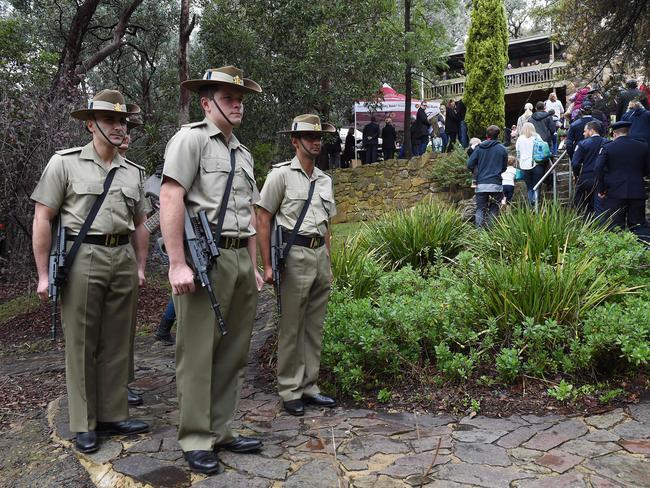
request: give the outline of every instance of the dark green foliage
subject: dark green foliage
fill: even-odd
[[[396,271],[389,268],[406,263],[403,257],[412,253],[382,256],[386,269],[380,272],[375,256],[356,270],[337,276],[324,331],[323,365],[334,373],[339,389],[351,393],[380,385],[388,390],[402,382],[405,376],[423,382],[441,380],[472,381],[480,371],[491,370],[493,375],[480,381],[516,382],[524,375],[542,378],[564,376],[567,380],[562,388],[550,390],[549,395],[569,400],[583,394],[601,397],[605,403],[620,393],[612,393],[606,385],[573,387],[572,382],[611,378],[613,374],[650,366],[650,252],[630,233],[608,233],[590,222],[582,223],[571,210],[547,206],[539,216],[531,215],[526,208],[514,208],[495,223],[494,230],[477,234],[466,231],[467,249],[448,259],[416,260],[417,267],[406,266]],[[362,259],[362,245],[344,256],[334,253],[335,275]],[[404,232],[401,241],[410,241],[408,226],[396,226],[388,239],[399,243],[399,228]],[[386,223],[370,224],[364,233],[374,233]],[[500,239],[500,244],[489,244],[489,236]],[[372,276],[363,270],[372,268],[378,273]]]
[[[505,89],[504,71],[507,64],[508,33],[503,0],[474,0],[472,4],[471,22],[466,45],[465,69],[467,73],[463,99],[467,107],[466,120],[470,136],[483,138],[486,128],[490,125],[496,125],[503,129],[505,122],[505,103],[504,99]]]
[[[529,206],[514,207],[511,212],[502,212],[488,232],[479,233],[470,244],[470,249],[478,255],[509,260],[529,259],[552,263],[558,263],[559,255],[566,249],[571,249],[583,238],[596,239],[598,235],[605,237],[610,235],[599,225],[597,220],[586,220],[572,209],[567,209],[558,204],[546,203],[540,206],[539,213],[535,213]],[[598,246],[602,239],[595,243]]]
[[[469,188],[472,180],[472,174],[467,168],[467,161],[468,157],[464,148],[460,144],[456,144],[452,152],[442,154],[432,159],[433,169],[431,175],[431,179],[439,188],[448,188],[453,185],[463,188]]]
[[[438,262],[443,257],[452,258],[462,249],[464,239],[467,234],[472,232],[472,228],[464,221],[456,209],[437,202],[431,202],[418,205],[412,209],[396,211],[385,216],[366,228],[363,235],[363,239],[368,249],[377,249],[391,263],[399,267],[407,264],[418,268]]]

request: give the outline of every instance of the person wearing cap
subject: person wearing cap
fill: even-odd
[[[627,79],[625,89],[621,90],[617,97],[616,110],[616,122],[623,120],[623,116],[628,109],[629,102],[633,100],[640,100],[646,109],[648,109],[648,101],[641,90],[638,87],[638,83],[636,79]]]
[[[127,130],[122,142],[118,149],[118,153],[130,163],[135,165],[136,164],[126,158],[126,152],[128,151],[131,140],[131,131],[136,128],[145,125],[140,115],[135,114],[127,116]],[[135,381],[134,370],[134,344],[137,314],[135,308],[132,314],[132,324],[130,336],[129,367],[129,374],[128,383]],[[127,386],[127,397],[129,406],[137,406],[142,405],[143,401],[142,396]],[[145,243],[148,246],[150,234],[146,233],[139,242]],[[133,304],[137,307],[137,299]],[[141,174],[144,177],[144,168]]]
[[[239,436],[230,426],[238,405],[256,309],[258,291],[263,284],[256,262],[256,218],[253,206],[259,197],[253,173],[253,159],[248,149],[241,144],[232,131],[241,124],[243,109],[243,95],[261,92],[260,85],[244,77],[241,69],[231,66],[208,70],[202,79],[189,80],[182,83],[182,88],[197,93],[205,116],[202,121],[185,125],[167,143],[160,196],[161,229],[169,259],[169,275],[177,318],[176,353],[176,375],[180,414],[178,440],[191,470],[206,474],[219,473],[220,467],[215,449],[225,449],[235,452],[247,452],[259,450],[263,444],[257,439]],[[192,216],[204,209],[212,229],[223,228],[217,244],[220,252],[217,265],[212,267],[209,274],[229,334],[221,336],[208,294],[197,284],[192,270],[187,263],[183,243],[185,207]],[[229,186],[228,198],[223,209],[221,204]]]
[[[597,121],[601,127],[600,131],[602,135],[602,124],[592,116],[592,103],[588,100],[583,102],[580,110],[581,116],[571,124],[567,132],[567,138],[565,144],[566,151],[570,158],[572,159],[577,145],[584,137],[584,129],[587,124],[592,121]]]
[[[294,242],[287,255],[281,281],[281,300],[282,312],[278,324],[277,376],[279,394],[283,401],[284,408],[290,415],[303,416],[305,403],[323,407],[336,407],[335,399],[322,395],[317,383],[320,364],[323,325],[332,279],[330,256],[330,220],[336,213],[331,177],[315,167],[314,161],[320,150],[322,135],[336,130],[331,124],[322,123],[317,115],[305,114],[294,118],[291,128],[282,132],[290,135],[296,156],[291,160],[276,164],[268,175],[258,203],[259,243],[264,266],[264,278],[267,283],[273,283],[270,249],[271,224],[274,216],[284,235],[283,241],[287,242],[307,201],[308,205]],[[312,196],[309,200],[310,189],[313,185]]]
[[[650,153],[647,144],[629,137],[631,122],[627,121],[620,121],[612,124],[613,140],[601,148],[595,166],[597,196],[599,200],[597,207],[601,209],[601,219],[611,218],[611,225],[632,230],[637,234],[646,225],[645,212],[645,206],[646,194],[644,184],[644,176],[650,175]]]
[[[575,152],[571,161],[571,168],[576,186],[574,198],[574,207],[584,214],[591,217],[595,211],[594,205],[595,191],[595,176],[594,169],[601,147],[608,142],[605,138],[600,135],[601,126],[598,121],[592,120],[585,125],[583,139],[577,145]]]
[[[97,435],[134,434],[148,430],[148,423],[128,419],[127,389],[131,326],[136,305],[138,285],[144,284],[144,270],[147,254],[147,240],[143,226],[148,207],[142,187],[142,168],[123,158],[118,151],[126,135],[127,117],[140,111],[136,105],[127,105],[122,94],[114,90],[103,90],[95,95],[86,108],[72,112],[72,117],[83,120],[93,139],[86,146],[59,151],[50,159],[31,197],[36,202],[33,226],[33,246],[38,275],[37,294],[45,301],[48,296],[48,260],[51,243],[51,226],[58,213],[62,227],[67,229],[68,252],[95,202],[104,191],[104,182],[109,174],[114,175],[106,196],[84,239],[72,264],[67,270],[67,280],[61,291],[62,320],[65,342],[66,376],[70,430],[77,433],[75,443],[80,452],[93,452],[99,448]]]

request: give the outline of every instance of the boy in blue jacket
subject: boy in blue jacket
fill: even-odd
[[[500,203],[503,197],[502,180],[501,174],[506,170],[508,156],[506,148],[498,140],[500,130],[498,126],[492,125],[486,129],[486,140],[479,144],[472,153],[467,163],[468,170],[473,171],[476,167],[477,185],[475,191],[476,204],[475,223],[478,228],[488,224],[494,218],[498,215]]]

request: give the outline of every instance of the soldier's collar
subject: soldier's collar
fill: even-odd
[[[99,164],[103,164],[95,150],[93,143],[91,142],[84,146],[83,147],[80,154],[80,158],[90,160],[95,162]],[[125,160],[117,151],[111,163],[120,166],[127,166]]]
[[[222,132],[213,122],[206,117],[204,120],[206,124],[208,136],[213,137],[220,135]],[[238,149],[241,144],[238,140],[234,133],[231,135],[230,146],[234,149]],[[225,143],[225,137],[224,140]]]
[[[302,171],[306,176],[306,173],[297,157],[298,156],[294,156],[291,161],[290,168],[295,170],[299,170]],[[326,174],[315,165],[313,171],[311,180],[312,179],[319,179],[322,175]]]

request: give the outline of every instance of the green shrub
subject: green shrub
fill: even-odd
[[[498,374],[501,379],[507,382],[513,382],[519,375],[521,371],[521,358],[517,349],[513,348],[503,348],[496,357],[496,369]]]
[[[573,210],[551,203],[542,204],[537,214],[528,205],[514,206],[507,212],[501,212],[493,224],[489,232],[481,232],[471,238],[470,247],[477,256],[504,259],[510,261],[515,261],[521,258],[552,263],[557,263],[561,254],[587,239],[600,237],[604,239],[609,233],[595,220],[588,220]]]
[[[448,153],[444,153],[432,159],[433,166],[433,170],[430,176],[431,181],[441,188],[448,188],[452,186],[457,186],[460,188],[469,188],[472,181],[472,173],[468,170],[467,165],[468,156],[465,150],[460,144],[456,144],[453,151]]]
[[[375,249],[369,249],[361,243],[359,236],[347,237],[342,243],[332,247],[331,252],[331,261],[334,278],[334,283],[337,288],[346,291],[350,298],[360,298],[367,297],[376,287],[379,279],[383,272],[382,266],[379,264],[378,253]]]
[[[485,260],[475,267],[475,276],[468,276],[478,290],[477,297],[486,317],[499,317],[499,322],[504,326],[515,323],[530,317],[538,323],[551,319],[563,324],[575,324],[584,312],[615,296],[622,295],[634,290],[606,277],[606,269],[597,267],[598,261],[591,256],[588,249],[574,255],[562,250],[557,253],[557,264],[553,265],[543,262],[539,257],[535,262],[522,257],[511,262],[491,260]]]
[[[392,212],[365,228],[363,232],[363,238],[368,250],[378,250],[388,262],[398,267],[409,265],[415,268],[422,268],[440,261],[441,257],[453,257],[462,250],[465,238],[468,233],[472,232],[472,228],[462,220],[460,213],[454,208],[447,205],[435,202],[428,202],[417,206],[411,209]]]

